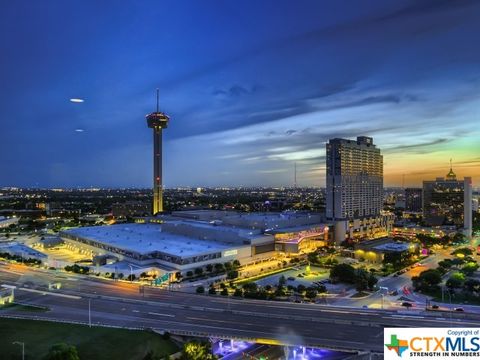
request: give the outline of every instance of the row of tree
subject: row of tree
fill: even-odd
[[[376,277],[373,273],[361,268],[360,269],[356,269],[352,266],[348,264],[337,264],[331,268],[330,273],[330,278],[333,283],[339,282],[344,283],[351,284],[355,284],[356,290],[358,291],[373,290],[378,281]]]
[[[218,275],[222,274],[226,272],[229,279],[233,279],[238,277],[238,270],[236,270],[240,267],[240,263],[237,259],[232,262],[208,264],[204,267],[197,267],[192,271],[190,270],[185,273],[187,278],[197,277],[201,277],[205,275]],[[180,273],[180,280],[182,277]]]

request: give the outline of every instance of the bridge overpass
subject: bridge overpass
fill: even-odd
[[[87,323],[90,318],[92,325],[150,329],[160,332],[167,331],[177,335],[214,337],[226,339],[238,339],[272,344],[293,345],[305,345],[309,347],[319,347],[340,351],[364,351],[383,352],[383,327],[480,327],[480,314],[458,313],[435,313],[409,310],[401,312],[382,310],[358,309],[316,305],[244,299],[239,300],[216,296],[200,295],[155,289],[149,289],[139,294],[138,285],[100,281],[74,276],[66,276],[62,281],[62,287],[58,290],[48,290],[48,286],[32,284],[32,280],[40,282],[58,280],[54,274],[44,272],[28,277],[28,284],[22,281],[24,274],[20,272],[3,272],[0,267],[0,282],[17,286],[16,295],[18,301],[49,307],[50,311],[37,318],[46,320]],[[12,316],[22,315],[12,309],[4,314]]]

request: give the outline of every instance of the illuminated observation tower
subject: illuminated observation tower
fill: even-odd
[[[169,117],[165,114],[159,111],[159,89],[157,89],[157,106],[156,111],[146,116],[148,127],[153,129],[153,140],[154,144],[153,151],[153,191],[154,195],[153,200],[153,215],[163,211],[163,200],[162,177],[162,129],[167,128],[169,120]]]

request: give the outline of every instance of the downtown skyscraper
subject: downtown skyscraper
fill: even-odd
[[[326,217],[335,224],[335,239],[337,243],[350,239],[359,239],[369,237],[375,237],[379,232],[383,233],[388,224],[389,217],[385,218],[382,213],[383,205],[383,157],[379,149],[374,145],[372,137],[360,136],[355,140],[337,138],[329,140],[326,146],[326,192],[327,196]]]

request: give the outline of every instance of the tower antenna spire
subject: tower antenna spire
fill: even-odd
[[[294,166],[294,188],[297,188],[297,164],[295,161]]]
[[[452,158],[450,158],[450,170],[452,170]]]
[[[157,88],[156,91],[156,112],[159,112],[159,88]]]

